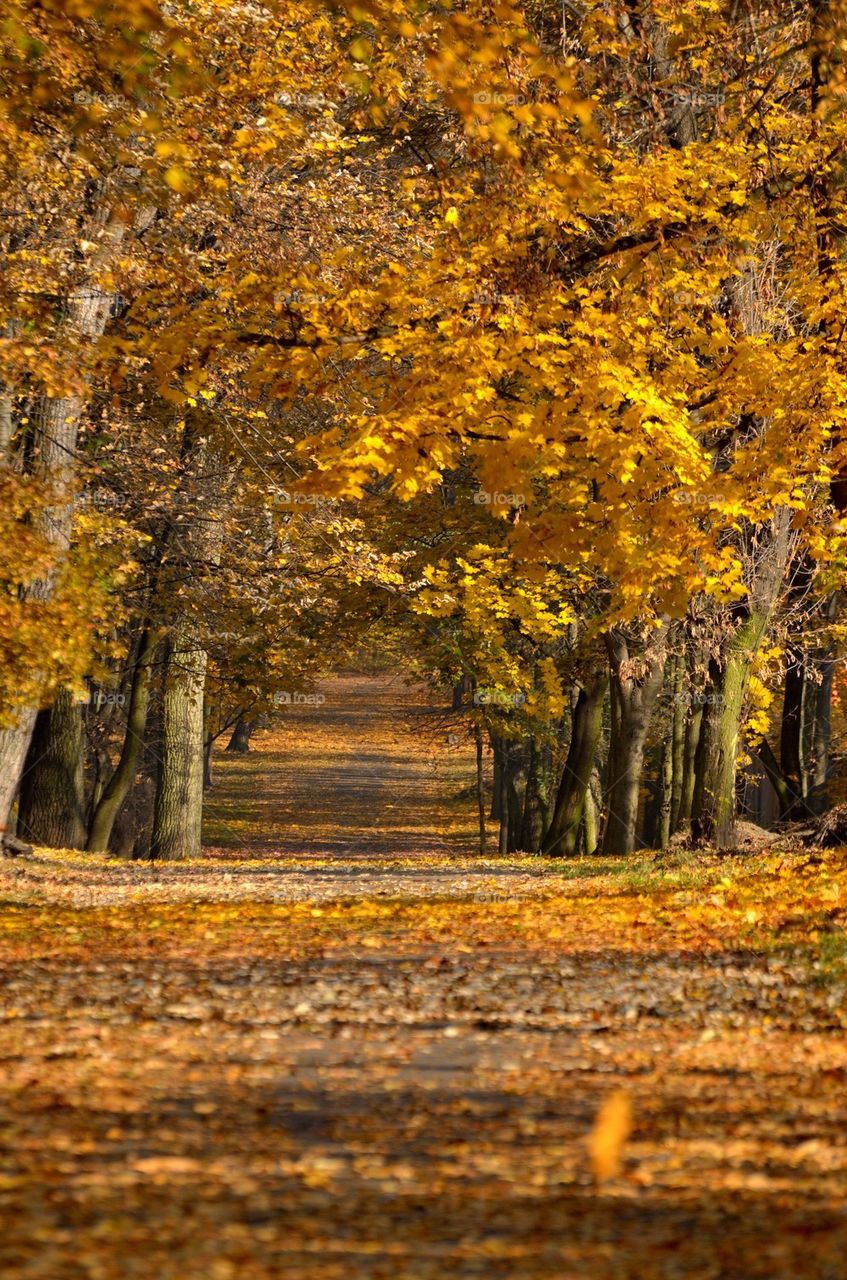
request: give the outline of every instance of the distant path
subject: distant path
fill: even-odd
[[[283,726],[257,736],[247,757],[227,755],[219,750],[216,761],[217,784],[207,799],[206,846],[224,854],[229,850],[253,857],[379,858],[475,852],[475,804],[472,795],[459,795],[474,784],[474,752],[467,733],[467,717],[429,703],[424,689],[407,685],[400,675],[375,677],[337,676],[322,682],[317,692],[323,703],[294,705],[285,711]]]
[[[107,862],[100,858],[63,863],[59,876],[53,860],[21,863],[16,869],[17,890],[38,901],[44,895],[78,906],[123,902],[130,887],[139,901],[329,901],[339,897],[474,897],[483,901],[547,892],[561,879],[544,863],[528,854],[498,858],[490,832],[487,858],[479,857],[475,780],[475,751],[467,714],[434,704],[421,686],[410,686],[399,676],[337,676],[320,683],[317,692],[324,702],[299,703],[286,710],[281,726],[257,733],[246,756],[226,753],[223,736],[213,762],[214,785],[204,801],[204,859],[185,863]]]

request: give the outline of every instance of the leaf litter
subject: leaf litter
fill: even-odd
[[[841,1277],[847,1241],[847,1052],[844,998],[847,970],[841,905],[847,892],[843,852],[809,856],[773,849],[737,859],[682,854],[610,865],[588,859],[569,866],[524,857],[483,859],[430,838],[431,812],[441,798],[447,812],[466,757],[446,746],[421,813],[407,815],[408,837],[401,853],[368,852],[367,826],[334,857],[307,845],[301,857],[268,848],[265,827],[239,851],[225,846],[198,863],[156,868],[46,850],[0,865],[2,1122],[0,1274],[25,1280],[244,1280],[408,1277],[705,1278]],[[232,803],[249,772],[265,823],[273,824],[281,776],[306,790],[328,746],[314,722],[297,784],[289,768],[305,737],[295,719],[246,760],[222,766],[216,808]],[[390,783],[393,766],[418,759],[422,717],[397,718],[394,687],[372,681],[356,686],[383,710],[368,723],[371,761]],[[319,845],[331,837],[337,803],[326,785]]]

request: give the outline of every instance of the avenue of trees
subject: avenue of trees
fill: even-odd
[[[847,497],[847,5],[816,0],[583,0],[579,3],[400,0],[72,0],[10,0],[0,21],[0,161],[4,186],[0,306],[0,827],[11,841],[171,860],[199,854],[203,797],[218,746],[240,747],[318,677],[365,651],[396,661],[454,695],[453,721],[478,744],[480,816],[489,850],[622,855],[684,834],[731,847],[738,817],[811,821],[839,799],[840,688]],[[744,803],[766,778],[774,813]]]

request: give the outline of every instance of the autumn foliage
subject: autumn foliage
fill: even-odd
[[[844,1064],[826,1036],[844,1029],[840,841],[847,838],[842,604],[847,566],[847,88],[847,4],[705,0],[459,0],[6,0],[0,29],[0,845],[9,898],[0,956],[12,985],[7,1043],[15,1146],[28,1153],[0,1183],[12,1211],[67,1166],[74,1188],[20,1219],[8,1263],[23,1280],[108,1280],[116,1273],[99,1237],[129,1242],[125,1274],[150,1270],[136,1226],[148,1217],[161,1226],[160,1275],[218,1280],[287,1275],[273,1218],[294,1179],[292,1275],[352,1275],[339,1259],[355,1239],[358,1276],[463,1274],[661,1276],[696,1203],[698,1232],[733,1218],[732,1195],[749,1196],[750,1222],[731,1221],[744,1261],[692,1246],[691,1275],[803,1275],[799,1238],[835,1203],[840,1151],[819,1123],[804,1052],[833,1107]],[[345,1061],[327,1058],[327,1027],[358,1038],[368,1090],[385,1105],[381,1060],[421,1099],[442,1050],[452,1093],[411,1118],[389,1108],[415,1163],[360,1109]],[[348,1099],[317,1145],[301,1140],[323,1106],[292,1086],[285,1140],[274,1148],[271,1056],[289,1025],[304,1037],[281,1063],[295,1073],[318,1045],[317,1093]],[[662,1146],[687,1130],[685,1092],[713,1111],[743,1070],[763,1089],[762,1124],[733,1097],[696,1152]],[[616,1263],[606,1196],[631,1206],[656,1194],[656,1225]],[[557,1070],[603,1073],[605,1030],[615,1035],[608,1089],[562,1089]],[[96,990],[90,1019],[55,1030],[73,1007],[75,965]],[[823,1227],[819,1277],[841,1274],[841,1229]],[[806,1109],[796,1152],[779,1126],[791,1094]],[[422,1216],[391,1244],[392,1196]],[[230,1175],[266,1254],[244,1232],[225,1189]],[[778,1183],[792,1222],[767,1253]],[[17,1027],[42,1012],[33,1067]],[[561,1257],[548,1221],[559,1210],[574,1239]],[[99,1087],[97,1124],[77,1120],[92,1079]],[[491,1075],[512,1063],[527,1075],[497,1091]],[[225,1248],[211,1249],[218,1203],[226,1203]],[[61,1255],[70,1231],[84,1240],[73,1272]],[[195,1178],[197,1230],[179,1240]],[[117,1008],[149,1037],[136,1054]],[[231,1136],[245,1113],[256,1159]],[[468,1197],[477,1205],[470,1233],[455,1226]],[[508,1231],[495,1224],[504,1195],[513,1207]],[[145,1106],[161,1139],[145,1148]],[[123,1183],[101,1172],[124,1153]],[[389,1026],[422,1031],[411,1049]],[[447,1205],[442,1236],[427,1206]],[[169,1071],[186,1093],[164,1097]]]

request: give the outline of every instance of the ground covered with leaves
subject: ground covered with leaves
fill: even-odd
[[[842,1280],[847,1252],[847,948],[844,941],[847,859],[839,850],[814,855],[767,849],[750,857],[648,856],[618,864],[474,856],[465,798],[473,754],[453,724],[392,681],[340,681],[328,684],[326,705],[300,710],[248,758],[222,764],[210,814],[208,859],[166,868],[44,851],[0,865],[2,916],[0,1274],[25,1280],[236,1280],[449,1277],[768,1280],[798,1276]],[[631,1114],[631,1124],[609,1125],[609,1100]],[[301,814],[300,853],[285,813]]]

